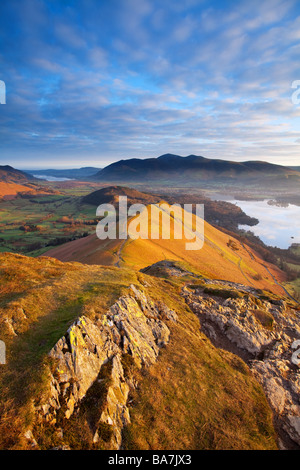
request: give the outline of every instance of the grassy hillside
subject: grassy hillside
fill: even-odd
[[[112,204],[116,206],[119,201],[119,196],[126,196],[128,204],[134,204],[138,203],[145,204],[149,204],[159,202],[160,199],[159,196],[146,193],[139,191],[135,189],[123,186],[109,186],[100,189],[91,193],[87,195],[82,198],[82,204],[90,204],[96,206],[107,203]]]
[[[8,165],[0,166],[0,199],[4,197],[6,198],[15,196],[20,193],[24,193],[37,194],[42,193],[47,194],[55,192],[50,189],[45,187],[41,187],[37,184],[38,180],[31,175],[16,169]]]
[[[36,191],[31,187],[30,187],[20,184],[10,182],[0,181],[0,197],[9,196],[14,196],[21,192],[29,192],[33,193]]]
[[[22,433],[32,424],[34,419],[32,405],[44,391],[47,384],[48,370],[51,365],[47,358],[49,351],[78,316],[87,311],[90,316],[102,313],[122,294],[124,288],[136,281],[136,274],[125,269],[121,272],[115,268],[106,268],[86,266],[76,263],[72,264],[59,262],[49,258],[32,258],[3,252],[0,256],[0,302],[1,306],[0,323],[0,340],[5,341],[7,353],[7,364],[0,366],[0,449],[15,447],[22,448],[26,441]]]
[[[29,174],[16,169],[8,165],[1,166],[0,164],[0,181],[3,181],[11,183],[27,183],[31,181],[35,181],[35,178],[31,175]]]
[[[171,259],[186,262],[200,273],[205,276],[217,279],[225,279],[281,294],[285,292],[275,283],[273,278],[264,265],[268,267],[269,271],[280,281],[285,281],[285,275],[276,267],[263,261],[259,255],[233,237],[222,232],[205,222],[204,227],[205,242],[202,250],[186,251],[186,239],[179,240],[174,238],[174,232],[172,227],[170,240],[157,239],[117,240],[99,240],[95,233],[83,239],[70,242],[48,251],[47,255],[63,261],[77,261],[93,265],[100,264],[122,266],[128,266],[134,269],[139,270],[158,261],[165,259]]]
[[[170,192],[154,193],[141,191],[131,187],[119,186],[108,186],[90,193],[82,198],[82,204],[90,204],[95,206],[95,210],[101,204],[113,204],[117,209],[119,201],[119,196],[126,196],[128,205],[139,203],[145,205],[158,203],[162,200],[166,201],[170,204],[178,204],[182,205],[187,204],[205,204],[205,219],[210,223],[219,225],[228,229],[236,229],[239,224],[252,226],[257,224],[258,220],[245,214],[237,205],[223,201],[214,201],[204,195],[202,191],[195,191],[191,194],[187,194],[174,188]]]
[[[7,364],[0,367],[0,449],[27,449],[32,448],[24,433],[29,429],[33,429],[37,448],[49,448],[59,445],[70,445],[74,448],[94,448],[84,431],[85,423],[80,421],[80,415],[73,420],[43,425],[36,421],[34,407],[45,393],[52,364],[47,354],[75,319],[82,314],[92,319],[101,317],[110,305],[133,284],[144,289],[147,285],[147,293],[155,300],[163,301],[178,314],[178,321],[171,325],[171,342],[162,350],[157,363],[145,371],[132,371],[139,383],[131,403],[131,423],[126,430],[124,441],[124,449],[276,449],[276,443],[271,411],[262,390],[242,361],[231,354],[215,348],[200,331],[199,320],[189,309],[179,293],[181,286],[179,280],[172,281],[154,278],[127,268],[108,268],[71,263],[63,263],[47,257],[35,259],[3,252],[0,256],[1,339],[7,343]]]

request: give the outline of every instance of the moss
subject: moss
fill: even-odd
[[[122,355],[121,362],[124,372],[125,379],[126,378],[130,378],[131,377],[134,370],[136,370],[136,363],[132,355],[126,353]]]
[[[205,287],[203,293],[208,294],[215,296],[221,297],[226,299],[229,298],[237,299],[238,298],[243,298],[245,294],[239,291],[231,289],[225,289],[217,287],[211,286],[213,287]]]
[[[113,435],[113,432],[112,425],[110,425],[106,423],[100,422],[98,425],[97,430],[99,438],[103,440],[105,442],[109,442],[111,439]]]
[[[269,330],[271,330],[273,329],[274,319],[272,315],[266,311],[261,309],[255,309],[251,311],[255,317],[258,322],[265,328]]]

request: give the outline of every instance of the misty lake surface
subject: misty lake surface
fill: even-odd
[[[293,243],[300,243],[300,207],[292,204],[285,207],[268,203],[269,199],[254,201],[240,201],[225,195],[219,195],[215,194],[212,199],[226,201],[235,204],[241,208],[246,214],[259,220],[258,224],[250,227],[246,225],[239,225],[239,228],[252,231],[257,236],[267,245],[276,247],[286,249]]]
[[[69,181],[73,180],[70,178],[61,177],[57,177],[46,175],[33,175],[34,177],[45,180],[51,182]]]

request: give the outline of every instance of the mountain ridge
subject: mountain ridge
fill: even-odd
[[[146,159],[133,158],[125,160],[120,160],[107,166],[93,176],[92,178],[97,181],[116,182],[142,182],[147,181],[182,182],[189,183],[189,179],[194,184],[195,180],[202,181],[224,180],[225,177],[229,181],[243,180],[247,180],[255,182],[264,178],[268,178],[272,180],[276,179],[295,178],[300,181],[300,172],[287,167],[262,161],[251,161],[237,162],[228,160],[216,159],[210,159],[202,156],[190,155],[185,157],[173,154],[165,154],[155,158],[144,158]]]
[[[33,176],[26,172],[16,169],[13,167],[9,165],[0,165],[0,181],[4,182],[13,183],[24,183],[28,182],[37,181]]]
[[[174,238],[175,225],[171,225],[170,240],[145,238],[131,239],[124,240],[114,239],[101,240],[94,234],[72,241],[51,249],[43,254],[65,262],[79,262],[91,265],[126,266],[139,270],[162,259],[173,259],[186,262],[206,275],[216,279],[228,276],[228,280],[235,282],[247,283],[262,289],[268,289],[274,292],[282,293],[281,287],[275,284],[272,277],[263,266],[264,262],[255,251],[246,246],[233,236],[223,232],[204,220],[204,233],[205,241],[202,249],[194,251],[187,251],[185,237],[179,240]],[[145,207],[143,216],[149,217],[153,209],[156,216],[160,213],[156,198],[153,204],[143,201]],[[279,280],[284,278],[284,273],[273,265],[266,263],[274,274]],[[196,221],[197,216],[193,215],[193,225]],[[214,259],[215,263],[210,262]],[[128,219],[128,227],[130,223]]]
[[[89,177],[92,176],[101,170],[101,168],[95,167],[91,167],[86,167],[66,169],[55,169],[35,170],[31,170],[28,172],[32,175],[43,176],[50,176],[60,178],[66,178],[78,180],[84,180]]]
[[[9,165],[0,166],[0,197],[14,197],[21,193],[30,193],[35,194],[41,192],[47,193],[50,190],[47,188],[42,188],[38,186],[38,179],[27,173],[20,170],[14,168]]]

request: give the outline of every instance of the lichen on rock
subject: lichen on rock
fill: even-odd
[[[127,402],[129,391],[133,384],[131,380],[125,377],[121,359],[126,355],[130,355],[137,367],[147,367],[156,361],[161,347],[168,343],[170,336],[170,331],[163,319],[176,321],[176,313],[171,310],[164,304],[155,302],[132,284],[127,295],[120,297],[108,310],[103,316],[97,319],[91,319],[86,316],[81,316],[70,326],[66,333],[53,347],[49,355],[55,363],[55,371],[52,375],[49,385],[49,394],[45,402],[39,406],[37,410],[42,419],[55,424],[58,413],[63,414],[64,419],[69,419],[80,405],[87,393],[99,376],[101,369],[107,362],[111,361],[111,372],[109,385],[106,390],[106,394],[99,421],[94,434],[94,442],[99,441],[99,428],[104,427],[109,427],[111,437],[110,442],[111,448],[119,449],[122,441],[122,427],[130,422],[130,417]]]
[[[243,358],[247,362],[255,377],[263,388],[276,418],[279,437],[292,440],[296,445],[300,446],[300,400],[300,368],[292,362],[293,351],[292,346],[293,342],[300,338],[299,312],[289,307],[283,302],[271,302],[267,300],[260,300],[256,292],[252,289],[252,295],[245,295],[240,298],[225,298],[205,294],[204,288],[189,289],[185,286],[182,290],[182,294],[192,311],[197,314],[203,331],[217,347],[227,349]],[[285,449],[285,443],[281,441],[281,447]],[[226,284],[222,281],[222,287]],[[239,284],[235,288],[240,289]]]

